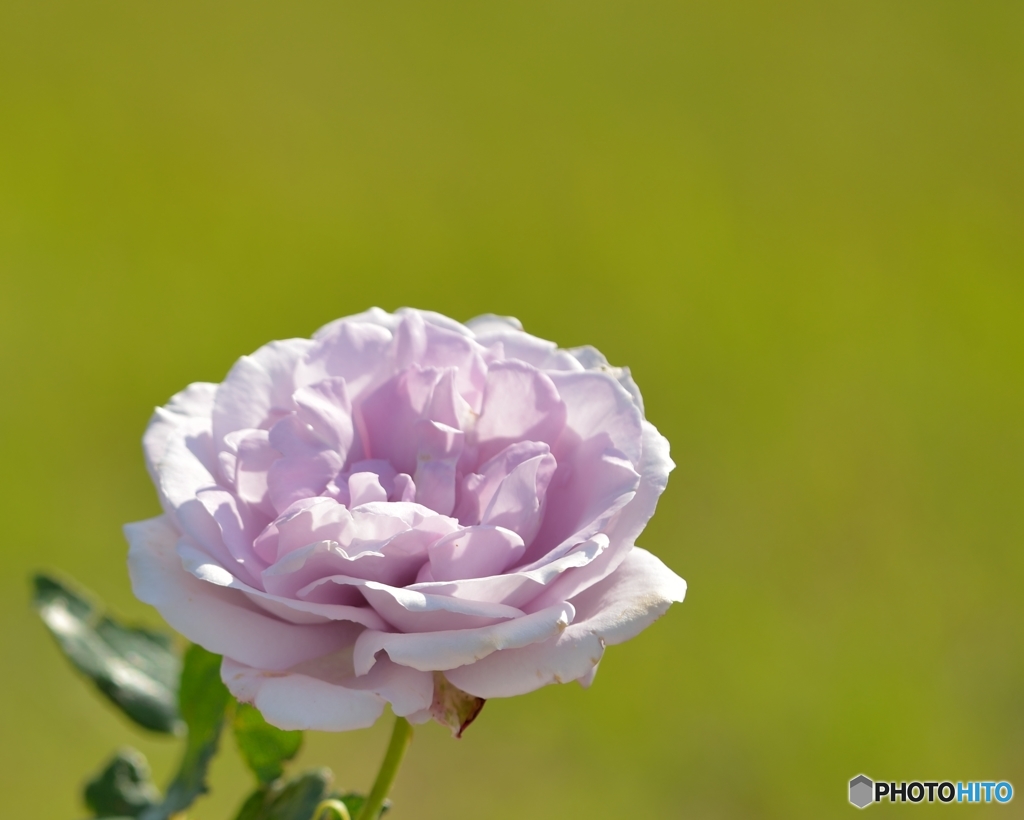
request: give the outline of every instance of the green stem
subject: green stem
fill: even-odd
[[[397,717],[388,748],[372,789],[355,820],[377,820],[401,762],[412,738],[412,727],[405,718]]]

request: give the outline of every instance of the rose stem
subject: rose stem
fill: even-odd
[[[400,764],[412,738],[412,727],[405,718],[397,717],[387,751],[371,791],[355,820],[377,820]]]

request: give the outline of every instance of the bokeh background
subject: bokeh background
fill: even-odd
[[[879,779],[1008,779],[1024,790],[1024,221],[1024,5],[1018,2],[736,0],[452,2],[176,2],[4,0],[0,5],[0,787],[4,817],[79,818],[78,783],[120,743],[145,750],[162,779],[176,763],[178,745],[134,730],[74,676],[29,609],[27,576],[36,567],[61,569],[126,615],[153,625],[160,618],[130,596],[121,524],[158,513],[138,443],[152,409],[192,380],[220,381],[238,355],[372,305],[428,307],[462,319],[487,311],[519,316],[529,330],[567,346],[590,342],[632,370],[679,466],[642,541],[690,582],[689,598],[638,639],[610,651],[590,692],[571,684],[492,703],[459,743],[435,725],[420,729],[393,796],[400,818],[817,818],[847,815],[846,780],[861,771]],[[310,737],[302,761],[332,766],[345,786],[368,788],[390,730],[385,720],[369,731]],[[248,783],[229,740],[194,820],[226,820]],[[953,809],[960,816],[1020,816],[1023,792],[1007,807]],[[928,807],[883,807],[871,811],[932,813]]]

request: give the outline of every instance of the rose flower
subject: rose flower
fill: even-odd
[[[645,419],[640,394],[626,370],[613,367],[592,347],[565,350],[524,332],[517,321],[485,315],[463,325],[436,313],[404,309],[391,314],[375,309],[328,324],[312,338],[271,342],[237,362],[222,384],[193,383],[156,411],[144,436],[145,456],[165,514],[126,526],[133,591],[187,638],[224,657],[221,676],[237,699],[255,704],[269,722],[286,729],[344,730],[370,726],[386,705],[414,723],[435,717],[460,731],[487,698],[519,695],[554,682],[591,683],[606,646],[632,638],[685,596],[685,582],[634,542],[650,518],[672,467],[667,440]],[[461,709],[458,698],[477,704]]]

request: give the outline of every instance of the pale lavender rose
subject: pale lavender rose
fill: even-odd
[[[460,690],[480,699],[522,694],[554,682],[591,683],[605,647],[634,637],[685,595],[685,582],[634,542],[652,515],[672,467],[667,440],[644,418],[641,397],[627,370],[611,367],[593,347],[564,350],[524,332],[516,321],[486,315],[464,325],[435,313],[404,309],[392,314],[376,309],[328,324],[312,338],[273,342],[238,361],[222,384],[193,383],[156,412],[144,436],[144,451],[165,515],[126,526],[134,592],[189,639],[224,657],[222,675],[230,690],[282,728],[345,730],[372,725],[386,705],[415,722],[441,716],[448,693]]]

